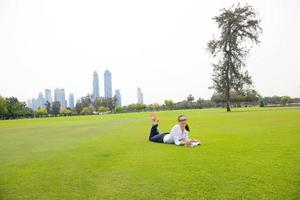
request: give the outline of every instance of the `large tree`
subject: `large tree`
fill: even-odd
[[[48,101],[46,101],[45,105],[47,112],[47,114],[51,113],[51,103]]]
[[[230,111],[230,91],[242,92],[245,86],[252,86],[252,81],[245,67],[245,60],[251,47],[251,43],[257,44],[260,42],[258,38],[262,30],[260,26],[260,20],[256,18],[258,17],[252,6],[246,5],[241,7],[239,3],[237,6],[233,6],[228,9],[222,9],[220,15],[213,18],[221,32],[219,37],[208,42],[208,49],[212,56],[218,58],[218,62],[213,65],[213,84],[211,88],[215,89],[217,93],[222,94],[226,97],[226,103],[227,111]]]
[[[61,106],[59,101],[55,101],[52,103],[51,110],[51,114],[55,115],[56,117],[58,115],[60,110]]]
[[[171,110],[172,109],[173,109],[175,105],[173,101],[171,100],[166,100],[164,101],[165,105],[166,108]]]
[[[19,100],[15,97],[8,97],[7,99],[6,97],[7,107],[8,115],[7,113],[8,118],[12,118],[14,119],[25,115],[26,111],[26,104],[23,102],[19,102]]]

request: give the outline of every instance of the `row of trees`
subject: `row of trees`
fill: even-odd
[[[92,96],[89,94],[81,98],[80,101],[76,103],[75,110],[76,114],[81,115],[79,114],[86,115],[94,113],[114,113],[119,111],[119,109],[120,108],[116,107],[116,99],[115,97],[109,98],[103,98],[103,97],[93,100]]]
[[[72,109],[68,108],[60,108],[56,111],[54,111],[54,113],[52,109],[48,110],[46,109],[48,108],[38,108],[34,113],[34,117],[38,117],[51,116],[67,116],[76,115],[76,114]]]
[[[133,112],[163,110],[188,109],[196,109],[218,107],[226,107],[226,97],[224,94],[220,94],[214,93],[211,99],[207,100],[200,98],[196,100],[191,94],[183,101],[175,102],[171,100],[165,100],[163,104],[156,103],[148,105],[138,103],[120,107],[115,105],[115,98],[102,98],[92,101],[90,94],[82,98],[76,105],[75,110],[78,115],[96,114],[103,113],[110,113]],[[257,91],[248,89],[241,92],[237,92],[233,90],[230,93],[230,100],[233,107],[250,106],[256,106],[261,105],[261,101],[265,105],[269,104],[264,98],[259,95]],[[286,99],[283,96],[282,99]],[[289,102],[293,102],[291,99]],[[286,105],[282,103],[281,105]]]
[[[56,101],[51,103],[47,101],[44,107],[39,108],[35,111],[27,107],[25,102],[21,102],[15,97],[11,97],[5,98],[0,95],[0,119],[8,119],[37,117],[54,116],[61,116],[82,115],[86,115],[102,113],[118,113],[123,111],[123,108],[115,105],[117,99],[113,98],[100,98],[93,101],[91,95],[88,95],[81,98],[74,109],[68,108],[61,108],[60,102]],[[136,109],[140,111],[140,108]]]
[[[163,104],[156,103],[148,105],[138,103],[120,107],[115,105],[115,98],[102,98],[92,101],[91,96],[89,95],[82,97],[74,109],[66,108],[61,108],[60,102],[54,102],[52,103],[46,102],[45,107],[39,108],[35,111],[34,111],[26,106],[25,102],[21,102],[15,97],[11,97],[5,98],[0,96],[0,119],[7,119],[24,118],[37,117],[60,116],[83,115],[99,114],[116,113],[131,112],[152,111],[165,110],[188,109],[195,109],[219,107],[226,107],[226,95],[214,93],[210,100],[207,100],[200,98],[196,100],[191,94],[184,100],[179,102],[175,102],[171,100],[165,100]],[[254,90],[247,90],[243,93],[239,93],[233,90],[230,93],[230,102],[233,107],[252,106],[278,106],[293,105],[296,103],[300,104],[300,98],[292,98],[288,96],[282,96],[262,97]]]
[[[35,111],[34,112],[31,108],[27,107],[25,102],[21,102],[15,97],[11,97],[5,98],[1,96],[0,97],[0,119],[8,119],[25,118],[49,116],[56,116],[60,115],[67,116],[76,114],[72,109],[68,108],[62,108],[61,110],[60,102],[53,102],[52,104],[47,101],[44,108],[39,108]]]
[[[263,105],[268,105],[270,106],[275,105],[279,105],[284,106],[288,104],[300,103],[300,98],[292,98],[288,96],[273,96],[271,97],[264,97],[260,100],[265,104]]]
[[[249,90],[239,91],[231,90],[229,94],[229,100],[231,104],[231,106],[235,107],[248,106],[253,106],[257,105],[257,103],[261,98],[261,96],[256,92],[258,91],[247,89]],[[217,108],[221,106],[224,107],[224,104],[225,102],[227,107],[227,98],[225,94],[221,94],[215,93],[211,98],[212,101],[218,104]]]

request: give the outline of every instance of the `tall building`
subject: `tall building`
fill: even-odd
[[[68,106],[69,108],[74,109],[74,96],[71,92],[69,95],[69,100],[68,104],[69,102]]]
[[[38,95],[38,98],[34,99],[36,98],[32,98],[32,99],[27,101],[27,106],[30,108],[35,111],[39,108],[44,108],[45,106],[46,100],[43,96],[42,92],[41,91]]]
[[[27,107],[32,109],[32,100],[27,100],[26,105]]]
[[[116,105],[117,106],[122,106],[121,99],[121,97],[120,90],[115,90]]]
[[[49,89],[45,89],[45,100],[51,103],[52,103],[52,99],[51,90]]]
[[[29,100],[27,100],[27,104],[26,102],[27,106],[28,107],[35,111],[37,109],[35,105],[35,101],[37,101],[33,98]]]
[[[60,89],[58,88],[57,87],[54,91],[54,101],[59,101],[60,97]]]
[[[34,99],[29,99],[31,100],[27,100],[26,104],[28,108],[32,108],[30,109],[34,110],[33,107]]]
[[[111,72],[108,70],[106,70],[104,74],[104,83],[105,95],[103,95],[107,98],[111,98],[112,96],[112,83]]]
[[[54,101],[56,101],[60,102],[61,108],[66,108],[67,106],[67,101],[65,99],[65,93],[64,89],[62,89],[56,88],[54,91]]]
[[[99,82],[98,75],[96,71],[94,71],[93,76],[93,98],[95,98],[95,99],[100,97],[99,92]]]
[[[46,107],[45,106],[45,98],[43,96],[42,92],[40,92],[37,99],[36,98],[37,103],[37,107],[40,108]]]
[[[61,89],[61,108],[66,108],[67,106],[67,102],[65,98],[65,93],[64,89]]]
[[[139,103],[143,104],[143,93],[142,93],[140,88],[138,86],[137,90],[137,94],[138,102]]]

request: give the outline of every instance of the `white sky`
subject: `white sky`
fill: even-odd
[[[196,98],[210,98],[213,92],[207,88],[212,84],[211,77],[213,60],[206,51],[206,44],[213,36],[218,34],[217,25],[210,19],[219,13],[219,9],[229,6],[238,1],[222,0],[217,1],[179,0],[153,0],[149,1],[137,0],[81,1],[67,0],[0,0],[0,95],[5,96],[15,96],[24,101],[36,96],[47,87],[52,90],[57,87],[66,89],[66,98],[70,92],[78,98],[92,92],[92,77],[94,69],[98,71],[100,84],[100,95],[104,96],[103,76],[104,70],[108,69],[112,72],[113,90],[120,89],[123,104],[135,103],[137,99],[136,91],[137,87],[141,87],[144,97],[144,102],[148,104],[156,102],[161,103],[166,99],[177,101],[184,100],[190,93]],[[246,1],[257,10],[262,21],[261,25],[263,29],[260,46],[253,48],[247,62],[247,68],[253,79],[255,88],[264,96],[277,95],[289,95],[293,97],[300,96],[300,0],[264,1]]]

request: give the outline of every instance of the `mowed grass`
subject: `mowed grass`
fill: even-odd
[[[226,113],[224,109],[212,109],[159,112],[161,132],[168,132],[177,122],[177,114],[186,114],[191,129],[190,137],[200,139],[204,145],[195,148],[181,147],[173,145],[151,143],[147,140],[151,125],[149,117],[151,113],[138,113],[96,116],[88,116],[0,121],[0,199],[157,199],[292,199],[300,199],[300,108],[244,108],[234,110],[230,113]]]

